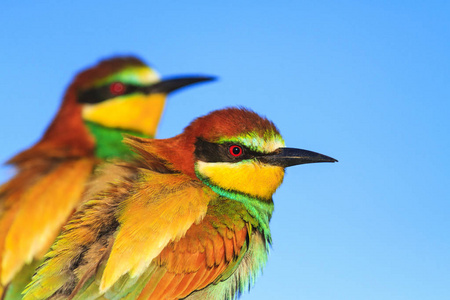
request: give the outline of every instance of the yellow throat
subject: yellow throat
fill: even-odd
[[[140,132],[149,136],[155,136],[157,127],[165,105],[166,94],[159,94],[141,95],[140,94],[130,96],[128,95],[93,105],[84,105],[82,113],[83,119],[89,121],[94,122],[106,127],[130,130]]]
[[[157,127],[165,105],[166,94],[152,94],[148,95],[138,94],[126,95],[121,96],[95,104],[84,104],[82,111],[82,116],[84,120],[96,123],[105,127],[134,131],[142,133],[148,136],[155,136]],[[111,75],[96,82],[95,86],[98,86],[119,81],[137,85],[147,85],[160,81],[159,76],[153,69],[143,66],[136,67],[134,66],[125,69],[118,73]]]

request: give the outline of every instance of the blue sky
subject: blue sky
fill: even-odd
[[[283,135],[288,146],[312,150],[337,158],[338,164],[314,164],[289,168],[283,184],[274,196],[275,211],[271,224],[274,243],[267,266],[251,292],[241,299],[409,299],[450,299],[450,185],[448,150],[450,146],[450,5],[445,1],[297,1],[219,1],[135,1],[123,2],[82,0],[74,3],[59,1],[49,5],[28,1],[5,1],[0,12],[0,44],[1,62],[0,83],[2,104],[0,161],[4,161],[37,140],[57,110],[64,90],[76,72],[102,58],[117,54],[137,54],[156,68],[162,75],[187,74],[209,74],[219,76],[219,81],[179,92],[170,98],[157,137],[164,138],[178,134],[194,118],[215,109],[235,105],[249,107],[273,120]],[[6,180],[12,169],[4,167],[0,173],[0,181]]]

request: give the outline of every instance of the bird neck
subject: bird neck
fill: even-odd
[[[265,241],[267,245],[271,243],[271,237],[269,225],[270,220],[274,209],[274,205],[272,199],[269,200],[261,199],[245,194],[234,191],[230,191],[222,188],[212,183],[207,179],[203,177],[197,171],[196,173],[197,177],[205,184],[209,187],[216,193],[224,197],[238,202],[242,204],[245,208],[247,212],[257,223],[256,227],[263,235]]]
[[[140,137],[151,138],[154,137],[136,131],[126,130],[123,129],[106,127],[90,121],[85,121],[85,124],[89,131],[94,137],[96,142],[95,151],[95,156],[103,160],[115,158],[127,160],[131,159],[134,155],[127,145],[123,144],[123,134],[128,134]]]

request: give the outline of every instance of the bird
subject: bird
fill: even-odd
[[[54,241],[64,224],[80,203],[82,193],[87,185],[94,177],[99,164],[104,161],[133,159],[132,153],[122,142],[124,133],[142,137],[153,138],[163,110],[166,97],[169,93],[189,85],[214,79],[210,76],[180,76],[161,79],[157,72],[135,56],[116,56],[102,60],[97,64],[80,72],[68,87],[59,110],[41,139],[29,149],[23,151],[7,162],[16,167],[16,174],[0,187],[0,296],[11,295],[13,300],[22,290],[31,278],[32,272]]]
[[[24,291],[24,300],[53,299],[234,299],[251,286],[266,262],[271,242],[269,223],[274,208],[273,195],[283,180],[286,167],[303,164],[338,161],[333,158],[311,151],[286,147],[283,139],[273,122],[244,107],[231,107],[214,111],[196,119],[177,136],[166,139],[149,139],[127,135],[124,142],[140,156],[137,162],[110,166],[120,170],[114,180],[103,183],[103,189],[85,201],[67,224],[47,254],[44,262],[37,269],[32,281]]]

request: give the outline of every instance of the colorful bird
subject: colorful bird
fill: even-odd
[[[122,142],[122,134],[126,133],[144,137],[153,138],[164,107],[167,94],[190,84],[211,80],[213,77],[190,76],[161,80],[155,71],[135,57],[114,57],[78,74],[68,88],[59,111],[40,141],[33,146],[14,157],[8,163],[16,166],[18,174],[0,187],[0,293],[8,285],[8,295],[19,295],[23,288],[31,278],[35,265],[48,250],[63,226],[78,205],[86,184],[92,177],[93,171],[98,164],[107,159],[129,160],[133,154]]]
[[[32,282],[24,292],[26,299],[233,299],[252,284],[266,261],[271,237],[269,225],[274,206],[272,196],[283,180],[285,168],[294,165],[321,162],[336,162],[333,158],[305,150],[284,147],[284,141],[273,123],[249,110],[241,108],[229,108],[213,112],[192,122],[180,135],[168,139],[156,140],[128,136],[125,142],[141,156],[138,164],[128,164],[121,167],[112,166],[116,171],[121,168],[120,174],[98,194],[86,201],[67,224],[34,276]]]

